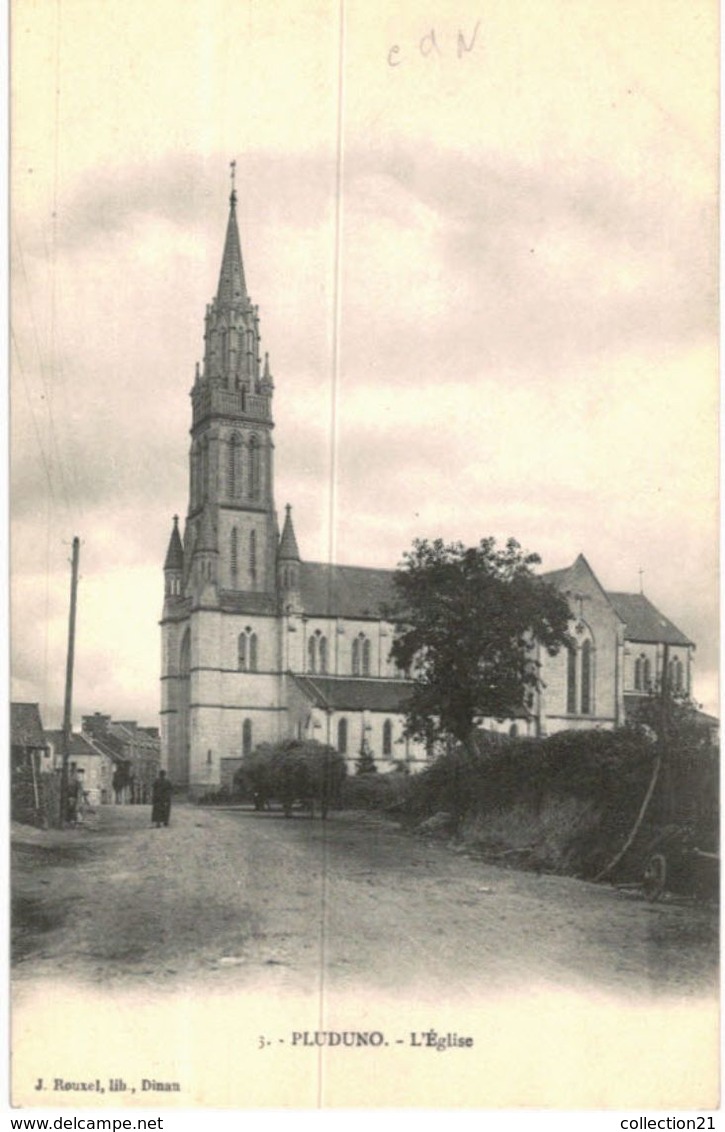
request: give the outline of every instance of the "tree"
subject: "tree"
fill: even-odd
[[[504,720],[528,713],[541,683],[534,645],[539,644],[552,656],[568,641],[569,607],[565,597],[532,571],[540,561],[538,555],[524,552],[515,540],[509,539],[504,549],[497,549],[494,538],[487,538],[471,549],[459,543],[446,544],[441,540],[416,540],[393,577],[397,604],[388,613],[397,624],[391,652],[397,667],[410,674],[414,688],[407,706],[406,733],[429,744],[452,736],[471,751],[473,726],[486,717]]]

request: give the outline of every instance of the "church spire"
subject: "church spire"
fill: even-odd
[[[285,521],[278,550],[278,560],[300,560],[300,556],[293,524],[291,514],[291,506],[287,503]]]
[[[236,163],[234,160],[231,164],[231,178],[230,209],[216,300],[218,308],[248,302],[236,213],[237,196],[235,186],[235,171]]]

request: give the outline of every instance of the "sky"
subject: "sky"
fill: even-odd
[[[11,627],[13,699],[39,701],[46,727],[62,720],[72,537],[81,537],[73,722],[95,709],[152,726],[158,724],[162,569],[173,514],[186,512],[191,382],[203,349],[203,313],[216,288],[228,211],[229,161],[236,159],[238,211],[246,276],[275,381],[277,511],[290,502],[303,558],[393,568],[416,535],[474,543],[484,536],[515,537],[553,570],[584,553],[606,590],[643,590],[697,645],[694,692],[707,710],[718,711],[716,126],[717,122],[717,5],[666,0],[495,0],[482,3],[257,2],[249,0],[15,2],[11,46]]]

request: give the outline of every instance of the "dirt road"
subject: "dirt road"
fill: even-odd
[[[571,988],[687,998],[712,991],[716,981],[717,927],[714,909],[671,901],[651,906],[635,895],[570,879],[505,871],[404,833],[387,821],[368,815],[336,815],[326,824],[299,816],[289,822],[276,814],[212,810],[177,804],[169,830],[150,828],[147,808],[104,807],[95,830],[57,832],[15,827],[13,843],[13,949],[15,982],[54,977],[87,983],[168,985],[185,983],[240,986],[273,972],[281,985],[307,985],[316,979],[337,987],[363,982],[375,988],[398,991],[416,983],[462,990],[474,980],[501,992],[527,981]]]

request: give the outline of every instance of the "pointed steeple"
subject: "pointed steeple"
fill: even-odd
[[[217,306],[220,308],[248,302],[239,234],[236,215],[236,206],[237,196],[233,186],[230,198],[230,210],[216,300]]]
[[[178,527],[178,515],[173,515],[173,526],[163,570],[182,571],[184,566],[184,561],[183,548]]]
[[[287,503],[285,521],[278,551],[278,560],[297,561],[301,560],[295,533],[291,516],[291,506]]]

